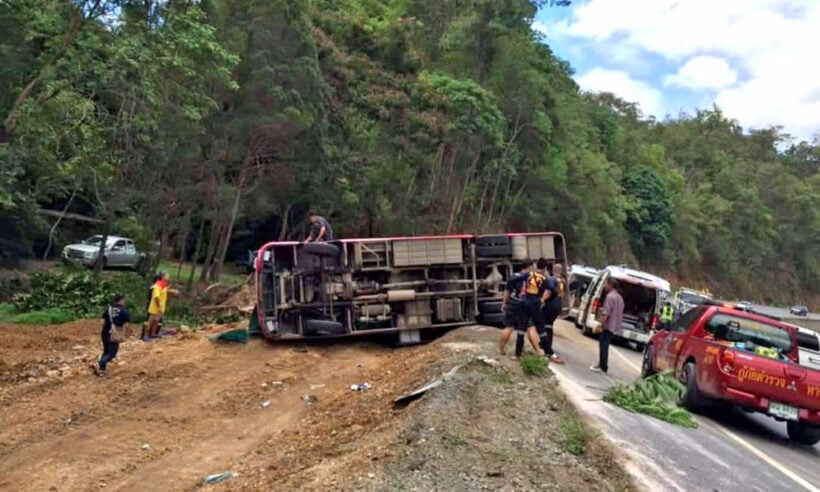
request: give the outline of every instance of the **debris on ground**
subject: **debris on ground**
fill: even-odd
[[[461,365],[454,367],[440,378],[433,381],[413,390],[410,392],[394,400],[394,405],[399,406],[405,406],[411,402],[419,398],[429,391],[436,388],[442,384],[448,379],[453,377],[458,370],[463,366]]]
[[[646,414],[670,423],[689,428],[697,428],[698,426],[691,413],[677,405],[678,395],[685,390],[685,386],[673,376],[671,370],[667,370],[637,381],[630,385],[621,383],[614,386],[605,394],[604,401],[611,403],[633,412]]]
[[[202,295],[201,303],[206,304],[201,308],[203,312],[213,315],[222,313],[227,314],[239,312],[246,315],[252,313],[256,304],[255,288],[253,275],[249,275],[244,283],[236,286],[227,286],[220,283],[213,284],[206,288]]]
[[[212,340],[230,342],[247,343],[249,338],[249,334],[247,328],[240,328],[226,331],[210,337]]]
[[[235,474],[230,472],[224,472],[222,473],[214,474],[204,477],[204,484],[209,485],[215,484],[226,480],[235,476]]]
[[[354,384],[349,387],[353,391],[363,391],[371,389],[372,387],[369,383],[365,382],[366,383],[358,384]]]
[[[271,404],[271,400],[266,400],[260,404],[261,408],[265,409],[269,408]]]
[[[491,367],[500,367],[501,363],[497,360],[483,355],[477,356],[477,360]]]

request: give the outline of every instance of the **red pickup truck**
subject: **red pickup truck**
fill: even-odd
[[[723,401],[735,404],[747,410],[765,413],[781,421],[786,421],[788,434],[793,441],[809,445],[820,443],[820,372],[798,365],[798,345],[794,329],[774,320],[728,307],[713,305],[703,305],[687,312],[668,329],[658,331],[646,346],[643,359],[642,376],[646,377],[660,371],[671,369],[687,388],[680,397],[680,404],[695,412],[712,402]]]

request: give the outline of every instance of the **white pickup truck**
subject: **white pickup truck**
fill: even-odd
[[[146,254],[138,252],[132,239],[116,236],[107,236],[102,262],[104,267],[123,267],[136,269]],[[92,267],[97,263],[102,239],[102,235],[95,235],[81,242],[65,246],[62,252],[62,256],[64,260],[78,262],[86,266]]]
[[[799,364],[805,367],[820,371],[820,333],[800,326],[793,325],[797,330],[797,337],[799,352]]]

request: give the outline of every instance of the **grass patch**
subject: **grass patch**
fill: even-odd
[[[493,453],[495,454],[499,461],[508,462],[512,460],[513,454],[510,450],[503,449],[501,450],[494,450]]]
[[[463,446],[467,444],[467,439],[465,435],[461,432],[457,432],[455,433],[451,433],[447,435],[447,441],[452,444],[456,446]]]
[[[77,316],[71,312],[60,308],[51,308],[20,313],[10,304],[0,304],[0,322],[19,324],[48,325],[65,323],[77,319]]]
[[[542,376],[546,375],[548,366],[548,361],[545,357],[541,357],[533,354],[524,354],[520,360],[521,367],[526,374],[534,376]]]
[[[513,383],[512,378],[510,374],[505,370],[496,370],[491,373],[489,379],[493,382],[497,384],[508,385]]]
[[[565,451],[571,454],[578,456],[583,454],[591,440],[595,437],[595,432],[591,430],[588,426],[575,415],[567,410],[562,413],[559,420],[558,433],[558,442]]]
[[[671,371],[664,371],[629,385],[619,384],[611,388],[605,396],[604,400],[631,411],[646,414],[667,422],[689,428],[697,428],[698,426],[691,413],[684,409],[677,406],[676,400],[681,391],[685,390],[684,386],[672,376]]]
[[[11,316],[15,314],[15,310],[14,306],[9,303],[0,303],[0,320],[4,320],[6,317]]]
[[[186,283],[194,265],[193,263],[183,263],[181,270],[178,262],[167,260],[162,260],[159,265],[158,270],[163,270],[168,272],[172,281],[184,284]],[[220,283],[228,286],[241,285],[247,279],[247,275],[234,271],[231,267],[226,265],[223,270],[220,276]],[[199,276],[202,266],[197,264],[194,280],[198,282]]]

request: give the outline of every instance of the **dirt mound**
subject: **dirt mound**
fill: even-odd
[[[84,367],[98,355],[99,326],[96,320],[49,328],[0,326],[0,345],[11,356],[0,372],[25,375],[0,378],[0,490],[144,490],[147,484],[161,490],[194,490],[207,475],[228,471],[238,475],[210,488],[217,490],[313,490],[394,489],[404,482],[422,490],[445,488],[454,490],[502,484],[498,472],[520,477],[521,486],[537,484],[545,477],[564,480],[578,468],[574,489],[604,490],[611,481],[593,477],[594,460],[555,454],[549,444],[549,394],[541,385],[523,380],[497,387],[485,386],[483,368],[474,361],[476,353],[491,351],[496,331],[459,330],[439,343],[400,349],[355,340],[333,344],[273,345],[256,339],[247,344],[214,343],[200,333],[169,337],[157,342],[129,341],[121,346],[120,359],[110,366],[108,378],[95,378]],[[465,373],[404,408],[393,407],[395,398],[463,363]],[[495,455],[503,461],[508,446],[514,460],[532,464],[536,471],[526,475],[526,466],[513,463],[491,467]],[[352,392],[350,385],[369,382],[370,390]],[[516,364],[509,369],[514,378],[524,378]],[[547,461],[526,462],[527,457],[543,455]],[[523,427],[516,419],[533,414]],[[520,443],[503,441],[519,435]]]
[[[201,301],[205,305],[202,309],[207,312],[223,312],[238,311],[244,313],[250,313],[253,309],[256,303],[255,289],[252,276],[251,274],[243,284],[236,286],[227,286],[220,284],[214,284],[208,287],[204,292]]]

